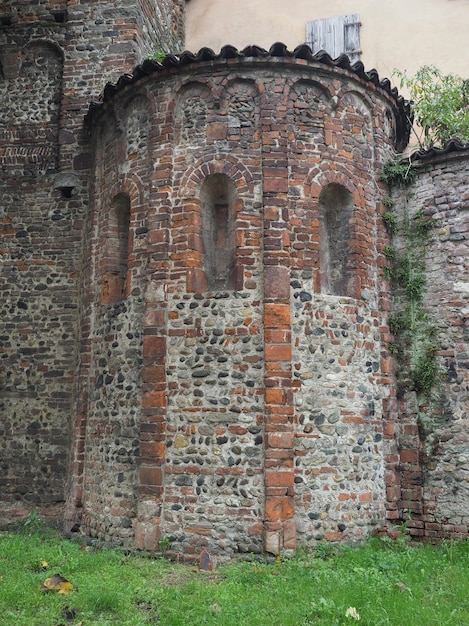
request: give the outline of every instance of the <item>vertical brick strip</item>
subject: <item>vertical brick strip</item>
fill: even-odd
[[[14,80],[19,72],[21,48],[30,40],[44,39],[42,23],[49,24],[47,40],[63,48],[64,60],[58,141],[59,147],[59,161],[57,170],[64,173],[73,172],[81,182],[70,199],[59,198],[56,190],[50,200],[50,210],[70,215],[75,224],[67,229],[71,239],[63,240],[62,244],[71,258],[64,264],[65,268],[80,268],[83,231],[82,215],[87,215],[80,204],[84,198],[88,199],[88,185],[90,178],[89,138],[83,131],[83,118],[89,106],[90,92],[98,93],[116,73],[129,72],[148,50],[157,49],[173,51],[181,48],[184,37],[184,21],[185,3],[181,0],[166,5],[138,0],[131,10],[115,7],[113,24],[100,18],[107,9],[106,3],[95,3],[96,20],[90,30],[88,3],[78,0],[69,12],[66,26],[53,20],[55,2],[40,2],[33,9],[28,4],[15,6],[14,13],[18,18],[15,30],[17,41],[11,40],[3,67],[6,79]],[[82,522],[83,511],[89,506],[84,498],[84,473],[90,449],[99,446],[88,439],[88,449],[85,454],[85,445],[89,415],[89,390],[94,388],[92,354],[92,309],[94,276],[91,271],[86,277],[81,305],[79,363],[74,396],[65,385],[65,380],[60,381],[65,403],[72,401],[73,413],[70,436],[70,455],[68,485],[65,491],[65,530],[76,529]],[[63,297],[78,299],[81,275],[76,271],[65,279],[68,289],[62,289]],[[144,454],[150,455],[143,433],[148,427],[148,419],[151,408],[143,408],[141,441]],[[73,345],[59,344],[54,351],[54,358],[65,345],[64,363],[77,358]],[[63,470],[56,468],[52,479],[47,474],[48,490],[52,493],[50,484],[63,484]],[[24,201],[25,211],[18,212],[17,202],[13,206],[14,214],[21,213],[27,221],[35,201]],[[50,339],[50,328],[35,327],[36,342],[47,337],[46,344]],[[45,192],[39,184],[28,182],[32,197],[40,198]],[[88,270],[93,267],[93,249],[88,245],[85,252],[85,266]],[[143,367],[146,384],[162,373],[151,372],[151,364]],[[85,31],[90,46],[77,46]],[[160,305],[154,304],[146,311],[151,317]],[[48,193],[53,181],[46,177],[44,182]],[[156,328],[148,321],[147,333],[157,332]],[[90,68],[88,76],[83,80],[83,66]],[[45,250],[51,250],[51,240],[45,240]],[[7,184],[17,186],[16,175]],[[63,224],[59,237],[63,236],[65,219],[56,224]],[[20,94],[16,94],[17,103],[24,101]],[[95,192],[105,194],[106,188],[102,187]],[[138,46],[130,46],[129,41],[138,41]],[[63,408],[62,415],[69,415],[69,409]],[[165,28],[168,22],[173,22],[174,28]],[[70,310],[79,309],[74,301]],[[109,186],[113,183],[113,177],[108,176]],[[24,419],[30,422],[29,410]],[[12,36],[5,30],[8,41]],[[71,277],[77,281],[72,287]],[[41,353],[41,367],[45,356]],[[73,333],[67,330],[68,336],[73,337]],[[47,232],[52,233],[48,223]],[[105,166],[112,168],[113,162]],[[42,209],[39,201],[37,209]]]
[[[163,493],[163,474],[165,455],[166,380],[165,372],[166,350],[165,323],[165,302],[158,300],[155,290],[155,281],[151,280],[147,288],[147,292],[143,348],[143,381],[142,408],[140,432],[139,481],[139,497],[135,535],[135,548],[140,549],[156,550],[160,537],[161,505]]]
[[[142,378],[142,403],[140,433],[139,478],[137,520],[135,530],[135,548],[153,550],[158,548],[164,490],[164,474],[166,423],[166,349],[166,317],[167,299],[165,287],[168,277],[169,206],[163,183],[168,173],[164,170],[158,170],[154,174],[150,204],[160,209],[148,220],[149,234],[149,244],[147,248],[147,284],[145,296]]]
[[[398,447],[398,438],[400,425],[399,412],[399,403],[397,399],[397,387],[395,377],[390,374],[388,366],[387,371],[379,372],[380,377],[378,382],[389,394],[383,398],[382,410],[383,414],[383,448],[385,467],[385,489],[386,499],[385,503],[386,517],[385,523],[396,524],[400,518],[401,486],[400,463]],[[380,326],[381,344],[381,354],[382,364],[388,363],[391,356],[389,348],[394,339],[390,332],[386,317],[392,309],[392,285],[390,280],[385,278],[381,270],[378,281],[379,309],[383,316]],[[384,254],[385,245],[390,245],[389,234],[384,226],[384,222],[379,218],[377,233],[377,248],[381,258],[377,261],[380,268],[386,265]],[[385,209],[382,205],[380,209],[381,213],[380,218]]]
[[[293,420],[291,346],[290,297],[290,262],[288,230],[285,223],[287,216],[286,208],[288,184],[287,128],[283,101],[284,93],[275,84],[270,87],[277,97],[269,97],[269,105],[263,109],[262,130],[264,198],[264,261],[265,275],[264,298],[265,382],[265,549],[274,554],[296,547],[296,532],[294,518]]]

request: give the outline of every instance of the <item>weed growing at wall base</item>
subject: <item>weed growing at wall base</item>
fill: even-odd
[[[30,535],[41,531],[43,527],[43,523],[35,510],[32,510],[28,516],[18,524],[18,528],[21,533]]]

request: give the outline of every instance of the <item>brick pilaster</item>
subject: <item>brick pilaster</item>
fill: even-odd
[[[292,360],[290,305],[290,269],[289,238],[285,223],[287,219],[288,167],[286,121],[283,94],[279,89],[275,115],[266,108],[262,122],[263,149],[264,217],[264,265],[265,269],[264,304],[265,378],[265,549],[274,554],[296,547],[296,530],[294,518],[294,469],[293,465],[294,445],[291,358]],[[272,86],[274,92],[279,88]]]
[[[142,401],[140,431],[139,476],[137,517],[135,529],[135,548],[140,549],[157,550],[160,537],[160,530],[164,489],[167,388],[166,369],[167,339],[167,293],[164,287],[168,277],[169,208],[165,192],[160,189],[165,172],[160,170],[154,174],[153,187],[150,202],[160,210],[148,219],[148,246],[146,250],[148,269],[145,298],[142,375]]]

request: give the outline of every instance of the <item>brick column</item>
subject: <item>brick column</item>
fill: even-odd
[[[271,90],[278,93],[278,99],[270,97],[262,122],[264,205],[264,266],[265,270],[264,303],[265,379],[265,550],[277,554],[286,549],[293,549],[296,545],[296,530],[294,516],[293,414],[291,361],[292,357],[290,307],[290,262],[287,201],[288,183],[287,129],[285,117],[282,121],[282,111],[287,112],[283,100],[283,92],[275,84]],[[270,108],[274,105],[276,110],[270,116]]]

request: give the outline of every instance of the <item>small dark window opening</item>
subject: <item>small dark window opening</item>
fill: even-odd
[[[12,24],[12,17],[8,15],[3,15],[5,16],[0,16],[0,25],[3,26],[11,26]]]
[[[127,195],[120,194],[113,199],[108,218],[105,246],[105,256],[103,260],[103,273],[102,300],[103,304],[113,304],[123,299],[126,294],[126,286],[128,267],[129,243],[130,211],[130,201]]]
[[[56,23],[62,23],[66,22],[67,14],[68,13],[64,10],[59,10],[51,12]]]
[[[63,186],[58,188],[61,194],[62,198],[67,199],[71,198],[73,193],[74,187],[70,186]]]
[[[201,188],[202,216],[202,236],[204,252],[204,268],[209,290],[234,289],[236,283],[235,250],[236,246],[234,222],[234,203],[236,195],[234,183],[225,174],[213,174],[206,178]]]
[[[321,237],[321,292],[333,295],[354,295],[353,283],[354,273],[351,264],[350,244],[351,234],[350,220],[353,209],[353,196],[343,185],[332,183],[323,188],[319,198]]]

